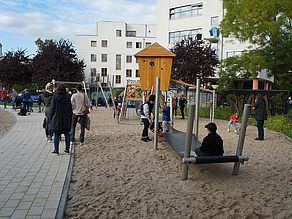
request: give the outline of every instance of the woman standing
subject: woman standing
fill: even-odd
[[[46,134],[47,140],[50,144],[52,141],[53,133],[52,129],[50,125],[50,109],[53,95],[53,91],[54,85],[52,83],[48,83],[45,88],[44,97],[45,114],[46,118],[45,132]]]
[[[59,84],[56,90],[56,94],[53,96],[52,101],[50,112],[50,117],[52,129],[54,133],[54,151],[51,153],[58,154],[59,154],[59,136],[62,134],[66,135],[65,136],[65,153],[69,153],[70,145],[70,135],[72,116],[72,107],[70,99],[70,97],[66,92],[66,88],[64,84]]]

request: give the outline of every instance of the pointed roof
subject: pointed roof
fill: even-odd
[[[155,43],[150,46],[142,50],[134,55],[136,57],[175,57],[176,55],[171,52],[167,49],[163,47],[157,43]]]

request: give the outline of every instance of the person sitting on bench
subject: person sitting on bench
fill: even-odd
[[[195,149],[195,154],[196,152],[197,156],[223,156],[224,151],[223,148],[223,141],[221,137],[216,133],[217,127],[215,123],[209,123],[204,127],[208,129],[208,134],[203,140],[201,147]]]

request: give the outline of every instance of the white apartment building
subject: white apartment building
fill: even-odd
[[[156,25],[150,24],[128,24],[124,22],[106,21],[100,21],[96,23],[96,33],[92,35],[76,35],[76,42],[75,40],[78,58],[84,61],[86,65],[85,74],[87,82],[93,82],[98,81],[105,85],[107,82],[111,82],[113,87],[124,87],[128,81],[134,83],[139,83],[140,80],[138,63],[133,55],[154,43],[156,39]]]
[[[229,38],[223,38],[220,32],[219,25],[224,16],[223,4],[223,0],[157,0],[157,31],[157,39],[158,43],[165,47],[170,48],[178,41],[179,41],[190,36],[194,38],[204,39],[210,42],[211,47],[216,50],[216,53],[220,60],[237,55],[241,54],[243,50],[248,49],[250,45],[246,43],[240,43],[237,40]],[[269,85],[269,81],[273,82],[273,78],[268,78],[266,72],[264,71],[259,73],[258,78],[264,79],[265,86]],[[253,87],[257,87],[258,80],[253,82]],[[219,77],[218,73],[215,77]]]

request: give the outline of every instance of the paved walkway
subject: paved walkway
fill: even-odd
[[[60,141],[60,155],[55,155],[51,153],[53,149],[53,145],[46,142],[44,131],[42,127],[42,121],[44,117],[44,113],[33,113],[27,116],[19,116],[15,113],[17,121],[15,125],[4,137],[0,139],[0,219],[13,218],[23,218],[27,219],[42,218],[52,219],[56,217],[57,212],[70,160],[70,155],[64,153],[64,141]]]

